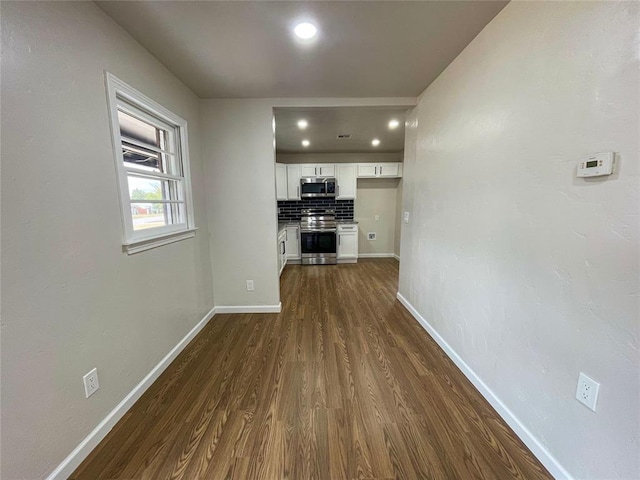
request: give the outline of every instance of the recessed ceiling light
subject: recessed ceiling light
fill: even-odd
[[[303,147],[307,148],[310,144],[309,140],[305,139],[303,141],[302,139],[302,143],[301,141]]]
[[[399,121],[395,119],[392,119],[389,123],[388,125],[390,129],[394,129],[398,127],[399,125]]]
[[[306,120],[302,119],[298,121],[297,124],[300,129],[306,129],[308,125],[308,123]]]
[[[372,146],[376,147],[380,144],[380,140],[376,138],[377,139],[373,139],[371,143],[372,145]]]
[[[294,32],[299,38],[304,39],[310,39],[315,36],[317,32],[317,28],[312,24],[307,22],[304,22],[299,24],[294,28]]]

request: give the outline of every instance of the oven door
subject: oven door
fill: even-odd
[[[336,229],[330,229],[328,230],[301,230],[301,255],[303,264],[329,264],[337,262],[337,250]]]

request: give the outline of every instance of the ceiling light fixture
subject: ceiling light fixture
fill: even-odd
[[[307,146],[308,148],[310,144],[309,140],[305,139],[301,141],[302,145],[302,146],[306,148]]]
[[[303,130],[307,128],[308,124],[308,123],[306,120],[302,119],[298,121],[297,124],[299,128],[299,129],[303,129]]]
[[[372,146],[376,147],[380,144],[380,140],[376,138],[374,139],[373,139],[371,143],[372,145]]]
[[[312,23],[304,22],[299,24],[294,28],[294,32],[299,38],[307,40],[312,38],[317,34],[317,29]]]
[[[396,129],[399,125],[399,121],[396,119],[392,119],[389,123],[388,125],[390,129]]]

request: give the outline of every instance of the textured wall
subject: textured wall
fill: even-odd
[[[2,39],[2,253],[2,412],[2,478],[8,480],[41,478],[53,470],[213,306],[212,286],[202,172],[198,100],[189,90],[91,2],[1,2]],[[121,222],[104,81],[105,68],[188,121],[196,223],[200,229],[196,237],[128,257],[121,249]],[[96,366],[100,376],[100,391],[85,400],[81,376]]]
[[[418,106],[408,120],[404,183],[403,209],[412,212],[412,221],[402,229],[400,291],[566,469],[580,479],[640,478],[639,299],[639,131],[639,43],[640,5],[636,2],[511,2],[423,94]],[[574,176],[577,158],[607,149],[620,153],[615,175],[587,180]],[[594,413],[573,399],[580,370],[602,383],[598,411]]]
[[[393,254],[395,245],[396,210],[397,190],[400,179],[363,179],[357,179],[357,197],[355,201],[355,219],[358,223],[358,242],[359,254]],[[367,232],[376,232],[376,241],[367,240]],[[377,214],[380,219],[375,220]]]
[[[207,211],[211,235],[210,244],[214,286],[217,306],[272,306],[279,304],[279,281],[277,259],[277,215],[275,191],[275,166],[274,139],[272,125],[272,102],[268,100],[226,100],[201,100],[201,112],[204,136],[203,153],[206,174],[205,181],[208,197]],[[249,279],[254,280],[255,290],[248,293],[245,282]]]

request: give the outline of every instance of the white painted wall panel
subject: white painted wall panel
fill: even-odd
[[[4,479],[38,479],[50,473],[214,305],[204,196],[198,101],[194,94],[91,2],[2,2],[2,350],[2,467],[0,476]],[[196,225],[200,228],[196,237],[131,256],[122,252],[120,215],[104,79],[105,68],[188,121]],[[101,387],[91,398],[85,399],[81,376],[97,366]]]
[[[640,106],[639,45],[640,4],[633,2],[511,2],[424,93],[408,120],[402,209],[411,212],[411,224],[402,226],[400,291],[567,470],[580,479],[639,479],[640,404],[639,265]],[[586,180],[575,178],[576,160],[583,155],[608,150],[619,152],[619,163],[613,176]],[[579,370],[602,383],[597,413],[590,411],[573,399]]]

